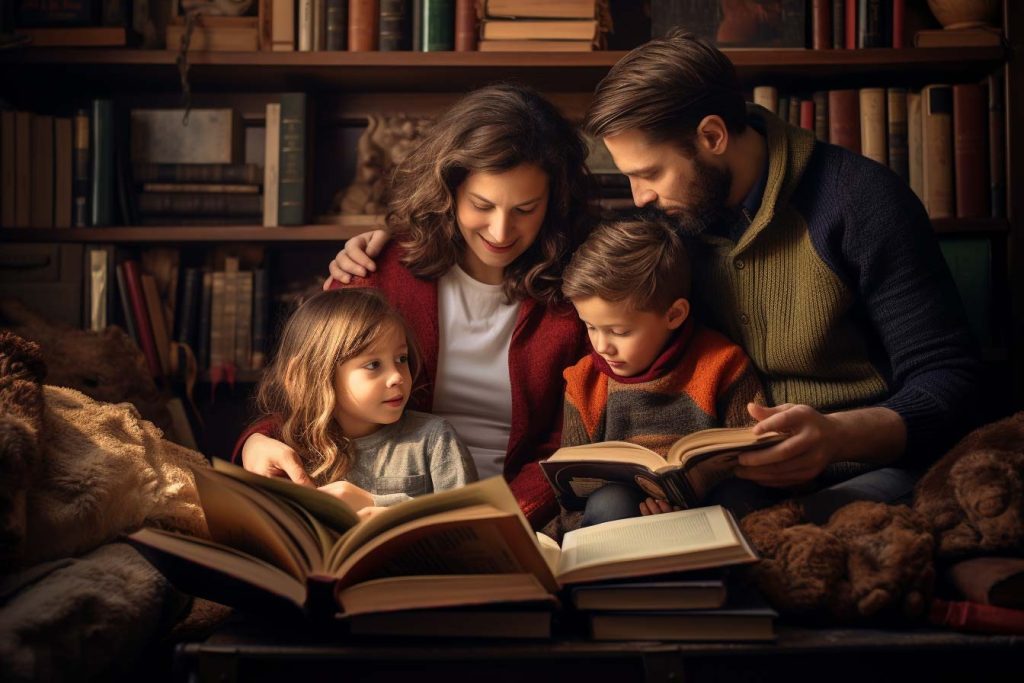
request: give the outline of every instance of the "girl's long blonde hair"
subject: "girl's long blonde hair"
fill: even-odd
[[[256,405],[263,418],[270,417],[279,423],[279,438],[296,451],[314,482],[321,486],[343,477],[354,465],[355,454],[351,442],[343,433],[334,416],[336,401],[334,382],[338,366],[365,351],[386,333],[390,324],[397,324],[404,333],[409,345],[410,371],[415,379],[418,368],[418,359],[409,330],[400,316],[377,291],[370,289],[338,289],[319,293],[302,304],[289,318],[282,332],[276,355],[265,372],[257,389]]]

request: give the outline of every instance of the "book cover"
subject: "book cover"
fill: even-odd
[[[197,323],[196,358],[200,369],[208,369],[211,364],[210,349],[213,282],[213,274],[205,270],[202,275],[202,280],[199,315]]]
[[[878,48],[887,46],[884,34],[883,4],[882,0],[857,0],[857,37],[857,48]]]
[[[271,50],[277,52],[291,52],[296,50],[295,33],[295,0],[271,0]],[[341,0],[332,0],[337,3]]]
[[[779,103],[779,98],[778,89],[774,86],[763,86],[755,86],[753,90],[753,102],[776,114],[778,113]]]
[[[846,0],[833,0],[832,15],[832,45],[833,49],[846,49],[845,21],[846,9]]]
[[[1019,635],[1024,635],[1024,610],[1001,607],[967,601],[948,601],[934,598],[927,618],[932,625],[944,626],[956,630],[975,633]]]
[[[476,51],[479,31],[476,0],[455,0],[454,51]]]
[[[144,192],[138,194],[137,201],[140,214],[168,216],[182,215],[187,216],[197,215],[208,216],[246,216],[259,217],[263,207],[263,199],[259,194],[243,193],[190,193],[168,192]]]
[[[831,90],[828,94],[829,126],[829,143],[844,147],[855,153],[861,153],[861,139],[859,103],[859,95],[858,90]]]
[[[125,328],[129,335],[140,349],[142,348],[138,329],[136,323],[135,316],[128,291],[128,287],[123,264],[117,264],[115,268],[115,274],[117,285],[118,297],[121,307],[123,319],[125,323]]]
[[[422,22],[423,40],[422,51],[454,51],[454,42],[455,0],[423,0],[423,18]]]
[[[278,224],[283,226],[304,224],[306,214],[306,179],[307,99],[305,93],[285,93],[280,98],[281,112],[278,196],[279,200],[278,215]]]
[[[988,97],[985,86],[978,84],[958,84],[953,86],[953,151],[956,216],[962,218],[986,218],[991,215],[990,200],[988,125]]]
[[[958,47],[1000,47],[1003,43],[1003,39],[999,30],[994,28],[965,28],[961,29],[929,29],[917,31],[914,36],[914,46],[922,48],[937,47],[953,48]]]
[[[811,0],[811,47],[816,50],[831,49],[833,40],[832,9],[833,0]]]
[[[922,160],[924,203],[929,215],[932,219],[953,217],[955,213],[955,197],[953,153],[953,105],[952,88],[948,85],[929,85],[922,90]]]
[[[755,561],[756,557],[729,513],[719,506],[612,522],[566,533],[560,548],[551,538],[533,533],[506,483],[500,476],[404,502],[363,521],[335,497],[285,481],[255,475],[216,458],[213,469],[195,469],[198,493],[213,540],[207,541],[148,528],[129,537],[182,590],[230,604],[327,616],[515,602],[547,602],[562,586],[597,580],[647,575]]]
[[[348,25],[348,51],[373,51],[377,49],[379,11],[378,6],[378,0],[349,0]]]
[[[253,272],[252,330],[252,349],[251,364],[253,369],[260,369],[266,366],[269,350],[269,309],[270,297],[269,276],[267,268],[256,268]]]
[[[740,453],[770,446],[783,440],[785,436],[772,432],[756,435],[748,428],[713,428],[692,433],[677,440],[669,449],[666,458],[642,446],[627,442],[611,441],[560,448],[540,465],[562,506],[568,510],[578,510],[583,508],[589,495],[608,483],[615,482],[636,487],[651,497],[666,500],[679,507],[690,508],[699,506],[713,486],[732,475]]]
[[[860,126],[861,140],[861,154],[883,165],[888,165],[888,146],[886,134],[887,125],[886,106],[886,92],[884,88],[864,88],[859,91]]]

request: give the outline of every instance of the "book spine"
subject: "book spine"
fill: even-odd
[[[450,51],[454,49],[454,0],[424,0],[423,19],[423,51]]]
[[[136,183],[187,183],[260,185],[263,180],[263,173],[257,164],[200,164],[178,163],[138,163],[133,166],[133,177]]]
[[[15,209],[16,197],[15,179],[16,175],[16,130],[15,113],[11,111],[0,111],[0,227],[16,227],[16,213]]]
[[[81,109],[75,112],[74,121],[74,140],[73,169],[74,201],[72,214],[73,226],[78,227],[87,227],[91,218],[91,210],[89,206],[89,200],[91,184],[90,173],[90,125],[89,114],[87,110]]]
[[[1006,136],[1004,112],[1005,106],[1004,76],[1001,70],[995,74],[989,76],[987,80],[988,88],[989,167],[991,216],[995,218],[1006,217],[1006,155],[1005,140]]]
[[[258,268],[253,271],[252,341],[252,369],[260,369],[266,366],[268,346],[269,311],[269,280],[267,268]]]
[[[795,96],[789,98],[788,115],[788,122],[795,127],[800,127],[801,107],[801,99]]]
[[[787,122],[789,118],[790,104],[790,97],[787,95],[780,95],[778,99],[778,109],[777,114],[779,118]]]
[[[221,271],[217,271],[212,274],[212,293],[211,314],[209,320],[209,368],[212,374],[222,372],[227,360],[225,349],[227,345],[226,331],[227,325],[226,313],[227,305],[227,283],[228,273]],[[231,324],[233,333],[234,320],[232,316]]]
[[[407,0],[379,0],[379,31],[378,42],[380,51],[398,51],[409,50],[411,46],[409,19],[409,8]]]
[[[377,39],[378,35],[377,22],[379,14],[376,0],[349,0],[348,51],[373,51],[377,49]]]
[[[15,112],[16,125],[15,150],[16,165],[15,174],[15,227],[24,228],[30,226],[32,201],[31,197],[32,173],[33,160],[31,146],[33,118],[31,112]]]
[[[313,9],[314,0],[298,0],[298,22],[297,39],[298,51],[307,52],[313,50]]]
[[[862,150],[863,155],[883,165],[888,165],[886,133],[887,122],[886,115],[886,93],[884,88],[866,88],[859,91],[860,122]]]
[[[186,267],[183,277],[182,291],[177,312],[175,340],[196,349],[196,333],[202,285],[202,271],[195,267]]]
[[[109,100],[97,99],[93,101],[91,118],[92,134],[91,194],[90,198],[91,214],[91,226],[108,226],[113,223],[114,175],[113,103]]]
[[[141,274],[138,264],[132,260],[126,260],[122,265],[124,276],[124,283],[126,287],[140,347],[146,359],[151,376],[158,379],[162,374],[160,358],[155,343],[142,288]]]
[[[833,37],[832,32],[832,19],[831,15],[833,0],[811,0],[812,49],[819,50],[832,48]]]
[[[313,0],[312,46],[312,51],[324,51],[326,35],[326,17],[325,0]]]
[[[829,125],[829,139],[830,143],[844,147],[859,154],[861,150],[860,119],[859,106],[859,94],[857,90],[833,90],[828,93]]]
[[[987,130],[988,126],[987,97],[985,87],[979,84],[958,84],[953,87],[954,167],[956,216],[962,218],[979,218],[991,216],[990,192]]]
[[[931,85],[922,90],[922,146],[923,186],[926,210],[931,218],[946,218],[955,216],[954,198],[952,124],[952,88],[947,85]]]
[[[34,115],[32,119],[31,147],[33,156],[32,166],[31,205],[30,226],[37,228],[53,228],[54,152],[54,121],[52,116]]]
[[[858,37],[857,25],[858,9],[858,0],[845,0],[844,15],[844,26],[845,26],[844,39],[845,49],[857,49],[858,45],[857,39]]]
[[[272,4],[271,35],[271,50],[279,52],[291,52],[296,50],[296,43],[295,0],[271,0]]]
[[[142,347],[134,312],[133,313],[128,287],[127,280],[122,263],[115,267],[115,273],[117,282],[118,294],[121,305],[122,312],[128,334],[135,342],[137,346],[141,349]]]
[[[808,130],[815,131],[815,104],[813,100],[800,100],[800,127]]]
[[[477,50],[478,33],[478,20],[476,4],[476,0],[455,0],[455,31],[454,44],[455,50],[460,52]]]
[[[411,22],[412,46],[412,51],[423,51],[423,16],[424,0],[412,0],[412,18]]]
[[[846,49],[845,31],[846,0],[833,0],[832,11],[831,15],[832,19],[832,47],[835,49]]]
[[[139,210],[144,215],[189,215],[230,216],[259,216],[262,209],[262,197],[258,195],[231,193],[152,193],[144,192],[139,194],[138,201]]]
[[[922,112],[922,103],[921,92],[909,92],[907,97],[908,145],[908,175],[911,188],[923,204],[925,199],[923,180]]]
[[[62,228],[69,228],[72,223],[73,191],[73,127],[71,118],[56,118],[54,125],[54,212],[53,227]]]
[[[903,88],[889,88],[887,92],[887,125],[888,155],[889,167],[906,182],[909,182],[908,121],[907,116],[907,90]]]
[[[250,369],[252,365],[252,321],[253,299],[253,275],[251,271],[241,271],[235,273],[236,287],[236,314],[234,362],[239,369]]]
[[[210,368],[210,341],[211,329],[210,322],[212,311],[212,273],[203,271],[202,278],[199,317],[197,323],[196,354],[198,363],[200,368]]]
[[[828,93],[824,91],[818,91],[813,94],[814,110],[814,129],[817,140],[821,142],[828,142],[829,135],[828,120]]]
[[[906,48],[906,42],[905,35],[906,9],[905,0],[892,0],[891,13],[891,47],[898,49]]]
[[[753,102],[761,106],[775,114],[778,114],[779,106],[779,96],[777,88],[773,86],[756,86],[753,91]]]
[[[162,375],[166,376],[170,374],[170,338],[167,331],[166,322],[163,310],[163,305],[158,292],[156,282],[152,275],[144,273],[140,275],[140,281],[153,336],[153,341],[160,365]]]
[[[302,93],[288,93],[281,96],[281,115],[279,173],[279,198],[278,223],[283,226],[303,224],[306,211],[305,202],[306,172],[306,114],[307,106],[306,95]]]
[[[326,33],[325,50],[330,51],[345,51],[347,43],[347,28],[348,0],[326,0]]]
[[[858,0],[857,31],[857,48],[872,48],[883,47],[882,34],[882,14],[881,0]]]
[[[262,224],[266,227],[273,227],[278,226],[280,157],[280,121],[281,107],[279,103],[267,103],[266,108],[265,145],[263,199],[263,217]]]

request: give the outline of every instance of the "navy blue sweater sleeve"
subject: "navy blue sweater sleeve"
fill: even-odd
[[[976,344],[970,332],[963,306],[924,208],[907,184],[889,169],[857,155],[831,148],[839,170],[832,176],[838,185],[826,191],[834,192],[842,219],[832,224],[839,233],[825,236],[823,257],[856,293],[861,312],[872,328],[888,366],[891,394],[881,405],[899,413],[906,425],[908,436],[906,464],[925,465],[934,460],[975,424],[981,368]]]

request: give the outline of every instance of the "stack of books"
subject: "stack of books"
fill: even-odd
[[[485,6],[485,16],[481,26],[481,39],[477,48],[481,51],[548,52],[563,52],[592,51],[599,36],[599,23],[596,17],[596,0],[487,0]]]
[[[131,111],[131,155],[138,213],[143,225],[203,225],[260,224],[262,211],[262,171],[258,165],[244,163],[244,127],[240,117],[233,109],[192,109],[185,122],[185,111],[180,109],[136,109]]]

